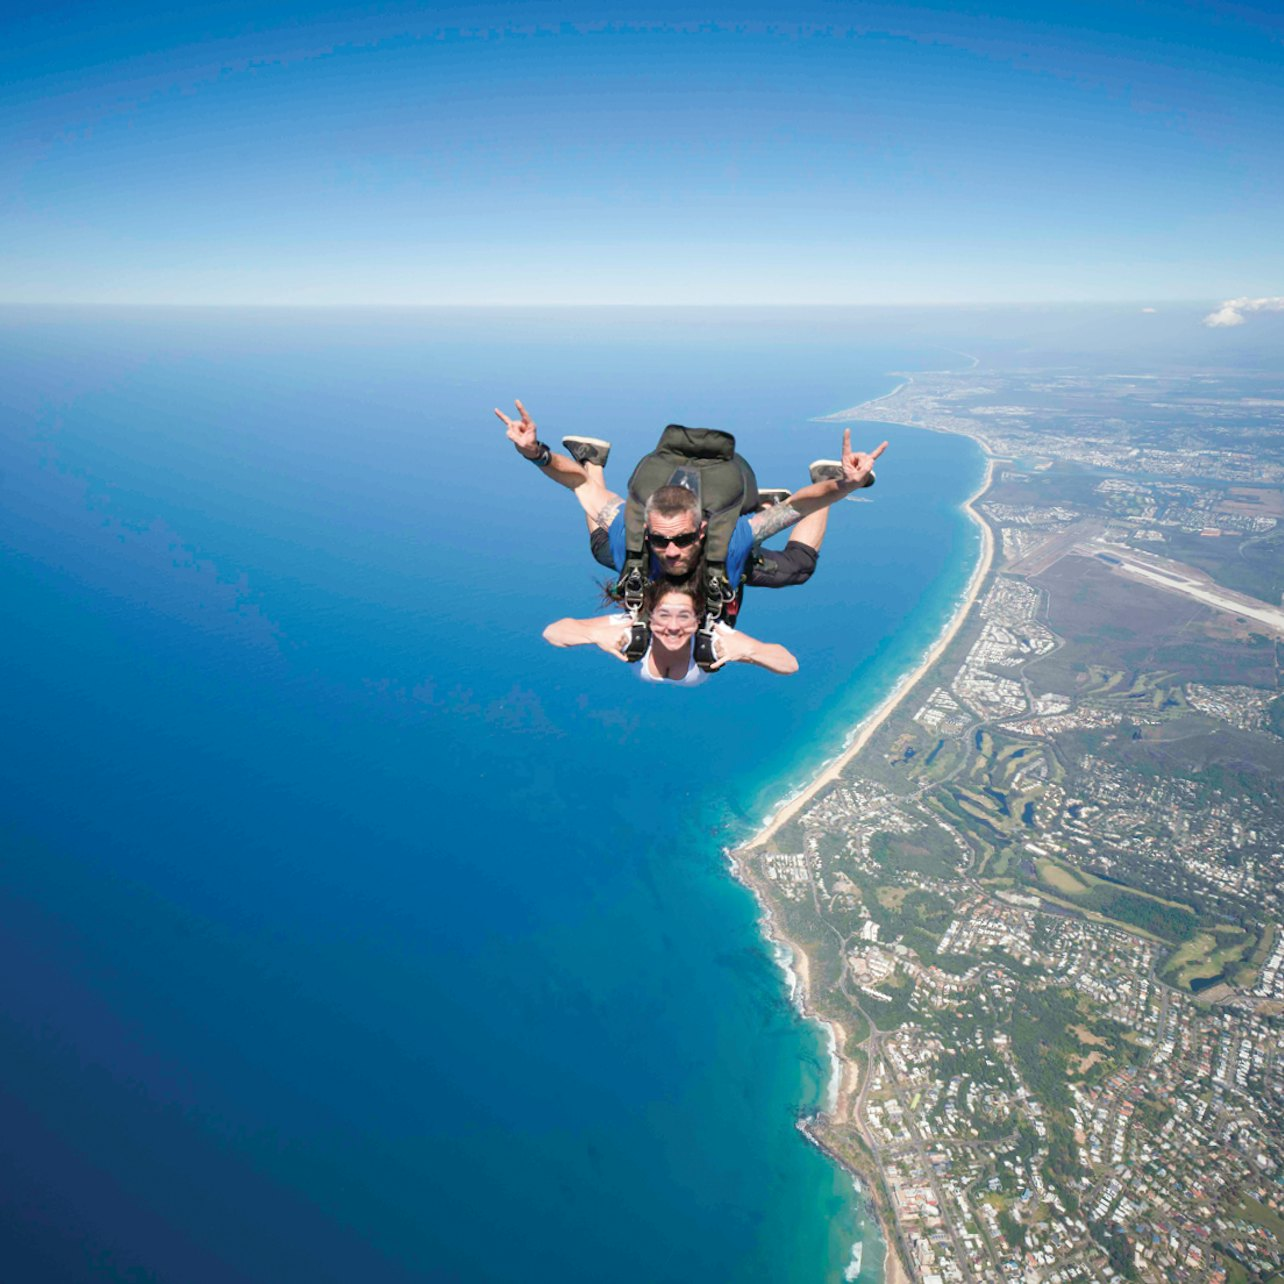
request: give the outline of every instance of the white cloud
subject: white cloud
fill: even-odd
[[[1252,298],[1244,297],[1226,301],[1215,311],[1204,318],[1203,324],[1212,327],[1230,327],[1245,324],[1245,313],[1284,311],[1284,297],[1274,297]]]
[[[1144,314],[1153,314],[1157,312],[1157,309],[1153,307],[1145,307],[1140,310]]]

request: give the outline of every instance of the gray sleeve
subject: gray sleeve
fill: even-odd
[[[807,544],[799,541],[790,541],[784,550],[760,549],[751,565],[747,582],[749,586],[758,587],[779,588],[800,585],[810,579],[817,565],[818,551]]]
[[[590,546],[593,557],[601,565],[614,572],[616,568],[611,552],[609,535],[608,531],[596,526],[590,533]]]

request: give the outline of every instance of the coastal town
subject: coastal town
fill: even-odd
[[[917,672],[860,727],[844,754],[733,858],[764,906],[769,930],[797,957],[803,1010],[832,1028],[837,1062],[833,1100],[803,1130],[858,1178],[884,1232],[887,1281],[1205,1281],[1222,1284],[1284,1279],[1284,720],[1284,380],[1245,372],[1131,374],[989,368],[915,375],[892,395],[834,418],[910,424],[974,437],[990,460],[986,483],[968,506],[980,533],[980,557],[965,603]]]

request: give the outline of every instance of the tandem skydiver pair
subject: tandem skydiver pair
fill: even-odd
[[[798,662],[782,645],[759,642],[736,629],[745,587],[788,587],[810,580],[826,532],[829,505],[874,481],[873,463],[887,447],[886,441],[869,454],[852,450],[849,430],[844,432],[841,459],[813,462],[810,484],[795,492],[759,489],[752,467],[735,451],[735,438],[719,430],[668,425],[657,446],[633,471],[626,499],[609,490],[603,477],[611,446],[600,438],[564,436],[562,455],[540,441],[535,424],[519,400],[517,419],[495,410],[519,454],[576,496],[586,516],[594,558],[615,573],[608,592],[621,609],[604,617],[559,620],[545,629],[545,639],[560,647],[593,643],[617,659],[638,662],[640,678],[693,685],[728,662],[749,662],[779,673],[794,673]],[[764,548],[766,539],[795,527],[785,549]]]

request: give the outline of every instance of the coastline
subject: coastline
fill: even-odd
[[[955,636],[979,596],[980,589],[993,563],[994,541],[990,527],[974,507],[990,486],[996,458],[987,454],[985,473],[977,489],[964,501],[962,508],[979,527],[981,538],[981,551],[967,586],[946,626],[914,669],[900,678],[882,702],[857,725],[842,752],[823,767],[815,778],[775,810],[760,830],[738,850],[750,851],[762,846],[823,789],[837,780],[878,728],[940,658]]]
[[[860,412],[887,400],[897,395],[913,381],[911,376],[905,376],[902,381],[886,393],[858,404],[857,406],[835,412],[828,415],[815,417],[811,422],[824,423],[839,423],[849,420],[863,417]],[[890,372],[895,375],[900,372]]]
[[[801,1133],[855,1179],[863,1198],[877,1219],[884,1241],[883,1284],[912,1284],[912,1275],[895,1246],[896,1230],[876,1184],[825,1141],[816,1125],[831,1120],[853,1124],[869,1146],[869,1139],[853,1107],[859,1095],[861,1068],[845,1055],[846,1032],[840,1024],[816,1010],[811,1001],[810,962],[805,952],[781,933],[766,892],[737,856],[761,848],[823,790],[836,783],[883,723],[940,660],[976,604],[994,561],[995,543],[992,530],[975,506],[991,486],[996,460],[980,441],[976,442],[985,453],[985,469],[979,484],[961,506],[980,531],[981,547],[967,586],[942,630],[914,668],[901,676],[884,699],[853,729],[842,751],[825,765],[806,785],[783,801],[749,840],[727,854],[732,874],[751,891],[761,910],[760,925],[764,937],[773,947],[789,985],[791,1001],[804,1018],[824,1027],[832,1069],[823,1104],[816,1114],[798,1122]],[[890,392],[839,414],[847,419],[895,395],[913,381],[911,377]]]

